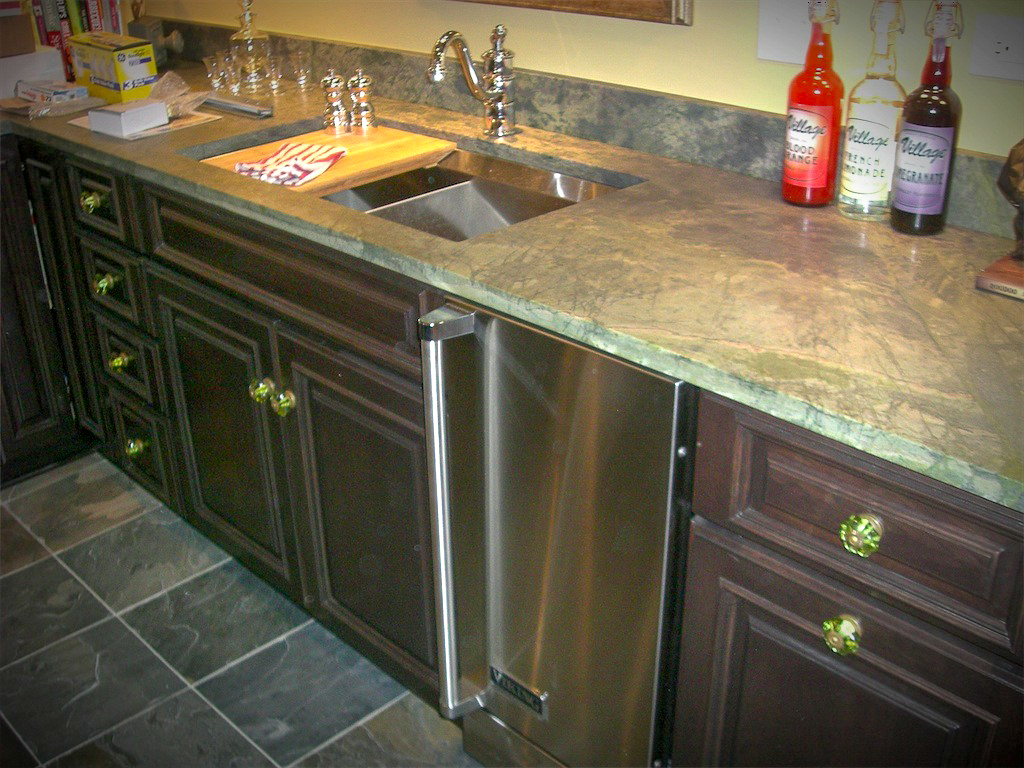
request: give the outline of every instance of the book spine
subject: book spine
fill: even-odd
[[[57,14],[59,21],[60,46],[66,79],[70,82],[75,80],[73,63],[72,62],[70,46],[71,29],[67,7],[65,0],[56,0]]]
[[[1012,297],[1017,299],[1024,300],[1024,287],[1010,283],[985,275],[979,275],[976,280],[976,287],[979,289]]]
[[[110,26],[109,31],[118,34],[122,34],[123,33],[120,9],[120,0],[108,0],[108,4],[110,20]]]
[[[44,46],[49,45],[48,41],[46,25],[43,13],[42,0],[31,0],[32,12],[36,25],[39,43]]]
[[[83,28],[82,23],[83,18],[81,12],[78,0],[64,0],[67,8],[67,13],[71,31],[73,35],[81,34],[87,28]]]
[[[84,0],[87,14],[89,29],[91,31],[103,31],[103,19],[101,10],[99,0]]]

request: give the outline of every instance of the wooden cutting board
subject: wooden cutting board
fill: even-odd
[[[314,131],[285,139],[281,139],[202,160],[202,162],[233,171],[236,163],[258,162],[274,154],[283,144],[295,142],[345,147],[347,153],[319,176],[301,185],[287,188],[298,191],[326,194],[355,186],[416,168],[434,164],[455,149],[455,142],[448,141],[378,125],[369,135],[349,134],[338,136],[323,130]]]

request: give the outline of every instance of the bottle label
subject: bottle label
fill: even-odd
[[[783,173],[784,180],[791,184],[807,188],[824,188],[827,184],[830,159],[828,155],[833,106],[791,105],[787,116],[786,144]]]
[[[892,180],[892,174],[895,162],[897,128],[901,113],[901,108],[879,104],[874,104],[852,108],[847,127],[842,161],[841,196],[864,203],[876,201],[887,202]]]
[[[950,166],[953,154],[954,128],[925,126],[906,123],[901,131],[897,146],[896,167],[893,185],[893,206],[909,213],[928,215],[942,214]]]

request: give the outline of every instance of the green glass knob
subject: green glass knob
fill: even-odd
[[[94,213],[107,203],[108,193],[96,191],[82,191],[79,197],[80,206],[83,212],[90,215]]]
[[[841,615],[824,621],[822,625],[823,635],[826,645],[835,653],[842,656],[852,655],[858,651],[861,637],[861,627],[858,619],[846,614]]]
[[[271,400],[271,406],[277,415],[283,418],[295,408],[296,404],[296,399],[294,394],[289,389],[274,395]]]
[[[92,286],[94,293],[101,296],[109,294],[121,281],[121,276],[109,273],[96,276],[93,281]]]
[[[122,351],[111,354],[107,361],[109,370],[115,374],[125,372],[134,361],[134,357],[130,353]]]
[[[138,457],[146,451],[149,447],[150,441],[144,438],[133,438],[126,441],[124,448],[125,455],[131,459]]]
[[[868,557],[879,549],[884,530],[883,524],[880,518],[872,514],[857,514],[849,516],[840,526],[839,533],[844,548],[848,551],[861,557]]]
[[[255,380],[250,383],[249,388],[249,395],[255,402],[260,403],[266,402],[270,398],[276,394],[276,387],[270,378],[265,378],[262,380]]]

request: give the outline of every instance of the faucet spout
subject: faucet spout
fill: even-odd
[[[518,132],[514,121],[513,101],[511,97],[513,80],[512,64],[513,52],[504,48],[504,39],[508,30],[502,25],[497,25],[491,36],[492,48],[483,54],[484,74],[478,73],[462,34],[453,29],[442,35],[434,45],[426,76],[428,81],[435,84],[440,83],[446,75],[444,57],[449,48],[453,49],[471,94],[485,105],[484,132],[487,136],[500,137],[509,136]]]

